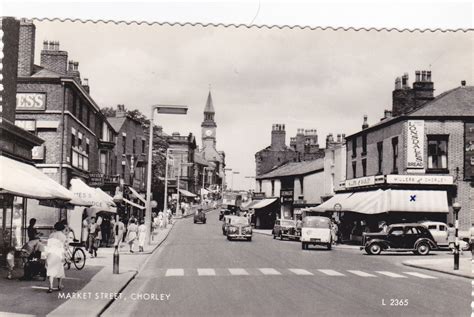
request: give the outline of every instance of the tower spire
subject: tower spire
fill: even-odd
[[[206,105],[204,111],[204,113],[215,113],[214,107],[213,106],[213,102],[211,92],[209,89],[209,93],[207,99]]]

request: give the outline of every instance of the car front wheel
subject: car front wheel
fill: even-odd
[[[417,254],[422,255],[428,255],[430,251],[430,247],[428,243],[424,242],[422,242],[418,244],[416,249],[417,253]]]
[[[372,243],[367,249],[368,252],[366,253],[373,255],[377,255],[381,253],[382,249],[381,245],[377,243]]]

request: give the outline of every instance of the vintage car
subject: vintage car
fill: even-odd
[[[273,239],[280,238],[281,241],[284,238],[295,240],[299,240],[301,235],[301,228],[297,228],[296,223],[296,221],[289,219],[277,219],[275,222],[274,227],[272,231]]]
[[[448,248],[448,228],[446,224],[442,222],[428,221],[423,221],[419,223],[428,228],[434,239],[439,248]],[[470,249],[470,240],[467,234],[463,234],[463,232],[459,232],[459,241],[460,249],[466,251]]]
[[[231,222],[233,218],[238,218],[238,216],[232,215],[226,215],[223,217],[223,221],[222,230],[223,235],[227,235],[227,228],[229,227]]]
[[[247,217],[231,217],[228,225],[226,231],[227,238],[228,240],[239,239],[245,239],[251,242],[252,238],[252,228]]]
[[[194,223],[198,223],[199,222],[203,224],[207,223],[206,222],[206,215],[203,211],[198,209],[194,214]]]
[[[322,245],[326,246],[328,250],[331,250],[332,246],[331,223],[330,219],[326,217],[318,216],[307,216],[303,218],[301,233],[302,250],[307,250],[310,245]]]
[[[363,233],[363,245],[360,250],[365,249],[366,253],[370,255],[377,255],[381,253],[381,251],[411,251],[418,255],[427,255],[433,249],[438,249],[436,242],[429,230],[423,225],[416,223],[404,223],[400,224],[393,224],[388,227],[386,231],[375,233]]]

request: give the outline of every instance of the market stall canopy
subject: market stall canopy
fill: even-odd
[[[186,197],[196,197],[198,196],[186,190],[182,189],[181,189],[179,190],[182,195]]]
[[[278,199],[276,198],[268,198],[266,199],[265,199],[254,201],[256,203],[249,207],[247,208],[251,209],[260,209],[266,207],[271,204],[275,202]]]
[[[93,188],[89,186],[81,180],[76,178],[72,178],[70,182],[70,189],[76,197],[81,199],[89,204],[94,212],[98,212],[102,211],[105,212],[116,213],[116,209],[112,197],[111,197],[101,190],[96,188]]]
[[[146,204],[146,199],[141,195],[133,188],[132,187],[128,187],[128,188],[136,198],[137,198],[141,201]]]
[[[73,193],[53,180],[49,177],[33,166],[8,158],[4,156],[0,156],[0,192],[33,199],[44,200],[59,200],[77,205],[88,206],[87,202],[75,197]]]
[[[143,210],[144,208],[145,210],[145,206],[142,206],[127,199],[123,198],[123,201],[128,204],[132,206]]]

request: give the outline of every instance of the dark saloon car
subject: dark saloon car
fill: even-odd
[[[433,249],[437,249],[438,247],[433,237],[428,229],[423,225],[415,223],[405,223],[401,224],[393,224],[388,227],[386,231],[375,233],[363,233],[363,248],[370,255],[377,255],[384,251],[410,251],[418,255],[427,255]]]
[[[297,228],[296,223],[296,221],[289,219],[277,219],[275,222],[274,229],[273,227],[272,234],[274,239],[278,237],[281,241],[284,238],[290,239],[299,240],[301,235],[301,228]]]
[[[194,223],[198,223],[199,222],[203,224],[207,223],[206,222],[206,214],[201,210],[197,210],[194,215]]]
[[[233,216],[235,217],[231,217],[228,225],[226,230],[227,240],[241,239],[245,239],[249,241],[253,240],[252,239],[252,228],[247,217],[241,217]]]

